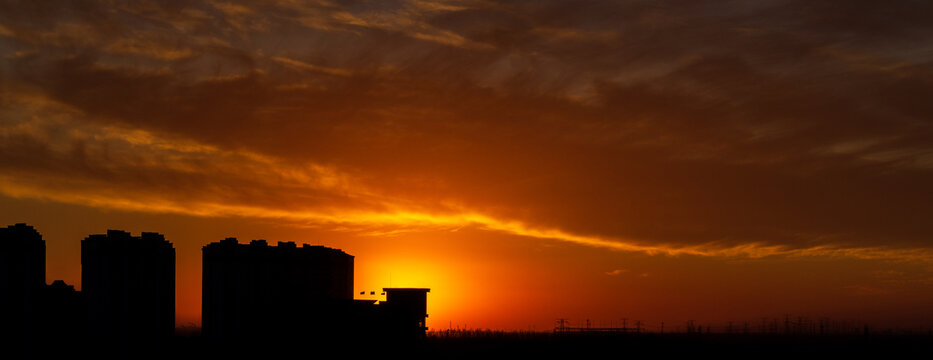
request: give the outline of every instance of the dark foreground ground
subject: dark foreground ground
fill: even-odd
[[[468,358],[479,358],[492,355],[505,357],[532,358],[679,358],[687,359],[724,358],[813,358],[836,359],[876,356],[883,358],[913,357],[922,354],[922,358],[933,358],[933,337],[916,335],[838,336],[812,336],[697,334],[542,334],[527,336],[512,334],[502,336],[428,339],[421,350],[427,357]]]
[[[305,337],[245,340],[229,343],[213,343],[196,335],[179,335],[169,341],[160,343],[142,342],[131,344],[42,344],[30,347],[23,355],[3,358],[85,358],[170,359],[287,359],[394,358],[398,356],[421,359],[470,359],[499,358],[535,359],[664,358],[702,359],[743,358],[795,358],[852,359],[860,358],[895,359],[906,358],[933,359],[933,337],[929,334],[876,334],[809,336],[741,334],[584,334],[478,332],[453,336],[437,335],[417,340],[381,339],[309,338]]]

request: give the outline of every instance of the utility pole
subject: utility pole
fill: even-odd
[[[785,319],[784,323],[785,331],[785,335],[786,335],[790,333],[790,325],[789,314],[785,314]]]
[[[557,320],[557,328],[556,330],[560,333],[562,333],[566,331],[567,318],[560,318],[558,319]]]

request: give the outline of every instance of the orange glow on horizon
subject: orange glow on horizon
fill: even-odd
[[[201,323],[201,246],[230,237],[329,246],[355,256],[355,294],[391,287],[428,287],[428,326],[548,330],[556,318],[617,324],[623,318],[652,323],[757,321],[787,314],[930,328],[933,324],[933,111],[933,52],[925,2],[876,3],[825,2],[815,7],[785,0],[668,7],[645,1],[608,1],[586,6],[563,0],[513,3],[422,0],[343,2],[268,1],[108,2],[90,0],[58,6],[5,6],[0,23],[0,227],[25,221],[47,240],[47,281],[62,279],[81,289],[80,239],[112,229],[162,233],[176,248],[176,317],[179,327]]]

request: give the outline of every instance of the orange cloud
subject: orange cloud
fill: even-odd
[[[931,247],[929,184],[933,180],[929,128],[930,59],[923,50],[928,31],[909,4],[890,6],[904,20],[894,25],[870,12],[848,12],[844,5],[829,5],[826,12],[866,20],[817,22],[775,5],[657,7],[626,3],[574,4],[570,2],[526,3],[408,1],[373,3],[228,1],[182,4],[133,3],[112,12],[104,3],[63,9],[26,5],[1,15],[4,57],[0,131],[4,194],[136,211],[281,219],[296,226],[329,226],[387,235],[418,228],[449,229],[468,227],[625,252],[723,257],[814,256],[927,261]],[[856,33],[866,41],[846,41]]]

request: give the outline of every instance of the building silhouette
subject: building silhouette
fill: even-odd
[[[229,238],[203,247],[202,318],[202,333],[207,337],[218,339],[232,339],[248,337],[273,337],[289,336],[308,332],[310,322],[332,327],[336,322],[340,311],[323,311],[323,309],[341,309],[352,300],[353,284],[353,257],[340,250],[319,246],[304,245],[298,248],[294,242],[279,242],[277,246],[269,246],[265,240],[255,240],[247,244],[238,244],[236,238]]]
[[[44,296],[43,309],[39,322],[43,328],[41,332],[44,338],[53,340],[62,345],[74,345],[81,341],[86,333],[87,313],[87,305],[82,292],[76,291],[73,285],[68,285],[62,280],[55,280],[46,287]]]
[[[0,229],[0,313],[3,319],[3,327],[10,330],[11,334],[21,338],[32,338],[40,329],[36,320],[41,312],[41,306],[46,285],[45,258],[45,242],[37,231],[31,226],[21,223]]]
[[[91,235],[81,241],[82,292],[60,280],[46,284],[45,240],[34,228],[25,224],[16,224],[0,230],[0,311],[7,336],[0,338],[3,342],[33,354],[61,355],[77,349],[93,351],[102,356],[130,357],[139,355],[137,349],[157,350],[173,340],[175,312],[175,248],[161,234],[144,232],[139,237],[120,230],[108,230],[106,234]],[[360,339],[381,340],[415,339],[425,337],[427,288],[384,288],[385,301],[354,299],[354,257],[339,249],[283,242],[271,247],[264,239],[240,245],[234,237],[203,246],[202,334],[208,341],[230,343],[245,340],[256,350],[269,350],[264,344],[280,344],[279,349],[293,350],[310,340],[321,346],[347,345]],[[223,347],[234,352],[243,347]],[[52,348],[41,344],[58,344]]]
[[[115,340],[124,343],[153,342],[171,337],[174,333],[175,305],[175,249],[161,234],[144,232],[139,236],[132,236],[127,232],[109,229],[106,234],[91,235],[82,241],[81,248],[82,280],[83,292],[87,302],[88,328],[90,337],[103,341]]]
[[[380,308],[383,318],[382,322],[390,331],[394,331],[405,337],[417,337],[424,336],[427,329],[426,324],[426,320],[428,316],[426,309],[426,296],[430,289],[424,288],[383,288],[386,295],[386,301],[380,304]]]
[[[340,250],[321,246],[303,245],[299,247],[293,242],[281,242],[272,247],[264,240],[254,240],[247,244],[239,244],[235,237],[203,246],[202,299],[202,334],[210,340],[225,342],[275,338],[330,339],[366,336],[377,337],[423,337],[425,333],[426,294],[430,289],[384,289],[388,300],[377,304],[376,300],[353,300],[354,257]]]
[[[28,353],[42,353],[44,348],[39,344],[51,341],[63,346],[73,347],[79,343],[83,335],[86,314],[82,294],[61,280],[56,280],[50,285],[46,285],[46,245],[40,234],[31,226],[21,223],[0,229],[0,316],[5,336],[2,340]]]

